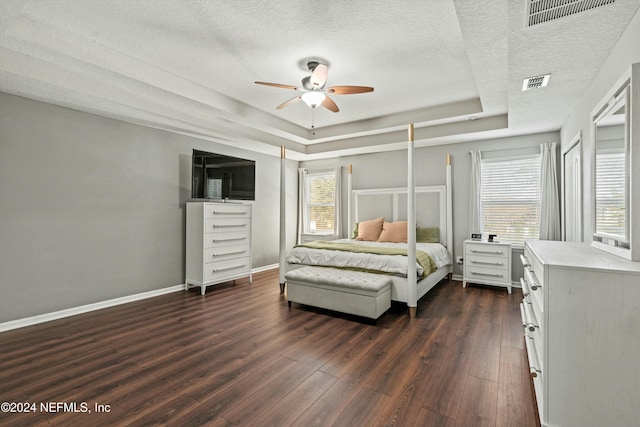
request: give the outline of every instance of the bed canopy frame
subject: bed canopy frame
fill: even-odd
[[[453,255],[452,197],[451,174],[451,156],[447,153],[446,160],[446,185],[415,187],[415,163],[414,128],[412,123],[408,128],[407,161],[407,172],[408,184],[406,188],[397,188],[358,190],[352,190],[352,165],[348,166],[348,201],[347,208],[348,224],[352,224],[351,220],[359,221],[363,214],[362,201],[369,197],[392,197],[391,219],[398,220],[402,207],[400,200],[406,197],[406,218],[408,225],[407,245],[408,249],[407,258],[416,259],[416,226],[435,225],[439,226],[441,233],[441,238],[450,254]],[[279,271],[280,291],[284,294],[286,265],[286,216],[285,147],[281,146],[280,205],[280,236]],[[416,215],[416,196],[426,193],[438,196],[439,206],[438,224],[417,224]],[[415,317],[418,298],[442,279],[439,275],[436,281],[432,280],[419,291],[417,286],[407,286],[406,300],[410,317]],[[406,279],[407,283],[418,283],[417,278],[416,263],[408,262],[408,273]],[[447,273],[451,274],[453,266],[449,265]],[[419,282],[427,282],[428,277]]]

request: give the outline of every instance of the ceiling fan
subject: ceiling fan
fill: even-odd
[[[337,104],[327,95],[332,94],[338,95],[349,94],[354,94],[372,92],[375,88],[364,86],[332,86],[325,89],[328,71],[328,65],[315,61],[309,61],[306,66],[312,74],[302,79],[302,88],[297,86],[257,81],[254,83],[258,84],[299,91],[303,94],[286,101],[278,106],[277,109],[281,109],[302,100],[307,105],[312,108],[316,108],[320,105],[333,112],[339,112]]]

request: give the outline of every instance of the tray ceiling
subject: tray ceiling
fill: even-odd
[[[406,124],[416,123],[416,145],[430,145],[558,130],[601,66],[638,7],[639,0],[622,0],[531,27],[526,22],[528,0],[488,2],[465,0],[411,0],[373,3],[367,0],[314,2],[249,0],[239,1],[5,0],[0,3],[0,91],[134,123],[205,138],[279,156],[279,146],[286,145],[293,158],[304,159],[398,149],[406,139]],[[314,111],[300,102],[278,111],[276,106],[297,94],[293,91],[255,84],[258,80],[300,86],[301,79],[309,74],[304,65],[309,58],[321,58],[329,61],[328,85],[359,85],[375,87],[372,93],[333,96],[341,111],[336,114],[320,107]],[[551,73],[548,87],[521,92],[523,78]]]

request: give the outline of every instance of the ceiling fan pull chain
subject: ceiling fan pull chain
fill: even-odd
[[[311,126],[312,131],[312,135],[315,135],[315,108],[312,108],[311,111],[312,115]]]

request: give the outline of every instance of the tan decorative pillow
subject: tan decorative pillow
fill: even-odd
[[[384,222],[382,231],[377,241],[380,242],[406,243],[408,234],[407,229],[407,221],[397,221],[392,223]]]
[[[358,231],[357,240],[366,241],[376,241],[381,234],[384,218],[383,217],[367,221],[359,222],[358,227]]]
[[[416,231],[416,242],[421,243],[440,243],[440,231],[439,227],[430,227],[422,228],[418,227]]]

